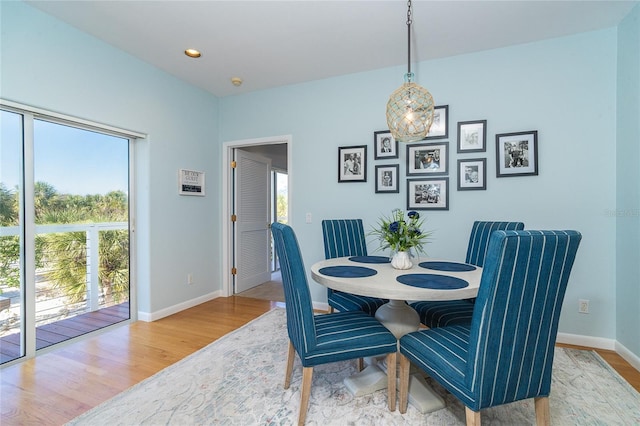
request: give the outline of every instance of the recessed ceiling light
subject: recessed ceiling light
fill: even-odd
[[[188,56],[192,58],[197,58],[201,57],[201,52],[195,49],[186,49],[184,53]]]
[[[237,77],[233,77],[232,76],[231,81],[234,86],[240,86],[243,82],[243,80],[241,78]]]

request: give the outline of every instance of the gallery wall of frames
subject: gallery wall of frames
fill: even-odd
[[[450,173],[456,173],[457,191],[487,190],[487,120],[482,119],[457,122],[456,144],[457,164],[450,164],[449,124],[449,105],[435,106],[433,124],[426,138],[420,141],[406,144],[406,158],[400,159],[398,143],[389,130],[373,131],[373,146],[375,193],[380,194],[399,193],[401,185],[406,185],[407,210],[449,210],[449,179]],[[537,130],[509,133],[495,133],[496,178],[508,177],[538,176],[538,134]],[[367,182],[368,145],[338,147],[338,182]],[[400,163],[405,160],[405,176],[400,176]],[[455,170],[451,172],[449,168],[455,166]]]

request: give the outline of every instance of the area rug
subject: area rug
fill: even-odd
[[[297,359],[289,390],[283,388],[287,342],[285,309],[275,309],[96,407],[71,421],[68,425],[296,425],[300,400],[301,366]],[[554,363],[552,391],[550,398],[551,424],[556,425],[640,425],[640,395],[601,358],[595,352],[557,348]],[[422,414],[410,404],[407,413],[388,412],[386,390],[355,398],[343,385],[343,379],[357,371],[355,361],[349,361],[315,367],[307,419],[307,425],[465,425],[464,406],[436,384],[427,379],[433,387],[446,400],[446,408],[429,414]],[[482,425],[535,425],[533,399],[482,410]]]

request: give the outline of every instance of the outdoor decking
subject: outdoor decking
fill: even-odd
[[[129,319],[129,302],[125,302],[117,305],[95,311],[82,314],[62,320],[36,327],[36,349],[38,350],[52,345],[114,324]],[[7,362],[20,357],[20,347],[21,333],[15,333],[7,336],[0,337],[0,363]]]

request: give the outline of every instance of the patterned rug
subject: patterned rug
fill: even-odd
[[[287,343],[285,309],[275,309],[138,384],[71,421],[70,425],[296,425],[300,400],[301,366],[297,359],[289,390],[283,389]],[[640,425],[640,395],[594,352],[557,348],[555,357],[552,390],[550,398],[551,424],[556,425]],[[406,414],[387,411],[386,389],[363,397],[353,397],[343,384],[343,379],[356,372],[355,361],[315,367],[307,420],[307,425],[465,425],[464,406],[436,384],[427,379],[434,389],[444,397],[447,408],[423,415],[410,405]],[[535,425],[533,399],[482,410],[482,425]]]

